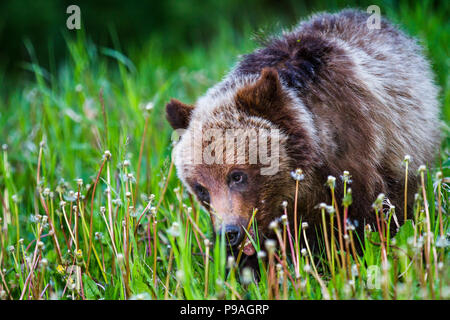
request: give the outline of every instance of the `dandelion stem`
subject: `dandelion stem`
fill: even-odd
[[[136,176],[136,184],[134,200],[133,206],[135,207],[136,206],[136,202],[139,195],[139,189],[140,175],[142,159],[145,141],[145,138],[147,134],[147,131],[150,117],[146,115],[143,133],[141,138],[141,142],[139,154],[137,171]]]
[[[298,220],[297,216],[298,194],[298,190],[299,180],[296,179],[295,199],[294,202],[294,233],[295,239],[294,237],[295,243],[296,256],[297,264],[297,274],[299,274],[299,269],[298,271],[299,265],[299,252],[298,233]]]
[[[90,217],[89,236],[89,245],[88,256],[86,266],[87,271],[89,268],[90,258],[92,245],[93,231],[93,210],[95,193],[98,182],[104,166],[107,160],[108,160],[106,156],[105,156],[103,160],[100,168],[95,181],[93,188],[91,202],[91,213]]]

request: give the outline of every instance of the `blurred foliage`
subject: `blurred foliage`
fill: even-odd
[[[450,0],[426,0],[421,2],[406,0],[384,0],[375,2],[371,0],[354,1],[342,0],[299,1],[295,0],[215,0],[211,1],[193,0],[142,1],[138,0],[121,1],[117,0],[101,0],[97,1],[81,0],[76,1],[62,0],[5,0],[0,3],[0,82],[17,83],[34,77],[26,63],[33,60],[49,74],[55,74],[62,62],[71,58],[67,48],[67,40],[77,38],[81,33],[98,47],[115,48],[133,61],[144,59],[144,48],[152,47],[162,51],[165,57],[164,66],[172,72],[183,66],[183,57],[187,51],[207,50],[222,33],[226,32],[231,41],[236,42],[238,37],[247,37],[252,34],[276,30],[293,25],[300,19],[317,11],[335,11],[347,7],[357,7],[365,10],[370,4],[377,4],[381,9],[381,13],[399,25],[410,34],[421,39],[433,64],[437,79],[443,90],[444,105],[448,105],[450,98],[448,92],[449,39],[450,29],[449,14]],[[80,7],[82,30],[67,30],[66,25],[67,14],[66,8],[73,3]],[[450,117],[450,112],[444,109],[444,117],[447,121]],[[7,89],[2,94],[8,94]]]
[[[131,0],[126,2],[117,0],[82,1],[66,1],[29,0],[17,1],[12,0],[0,2],[0,37],[2,45],[0,60],[2,65],[15,69],[19,60],[28,60],[28,54],[23,43],[24,38],[29,38],[34,45],[39,59],[44,65],[49,64],[48,57],[59,59],[65,50],[64,32],[73,35],[78,31],[68,31],[65,25],[67,17],[66,8],[72,4],[77,4],[81,8],[82,28],[96,44],[107,46],[111,44],[112,33],[121,41],[124,47],[143,45],[149,39],[158,38],[163,44],[164,48],[175,53],[187,46],[206,44],[219,30],[221,20],[231,22],[231,26],[238,29],[244,22],[255,25],[269,15],[278,16],[285,16],[290,14],[290,1],[281,4],[276,1],[265,0],[261,1],[252,0],[246,1],[202,1],[198,0],[182,1],[173,0],[163,1],[149,1]]]
[[[63,54],[65,47],[63,33],[68,31],[65,26],[67,17],[66,8],[72,4],[76,4],[81,8],[82,18],[82,27],[94,42],[101,45],[111,44],[111,32],[117,33],[117,37],[121,40],[125,47],[142,45],[150,38],[160,38],[165,48],[176,51],[188,46],[205,44],[213,38],[220,28],[221,22],[225,21],[236,31],[242,30],[242,25],[249,24],[254,27],[278,22],[285,23],[294,23],[298,18],[316,11],[332,11],[349,6],[367,8],[374,1],[348,1],[326,0],[319,1],[271,0],[216,0],[212,1],[192,0],[143,1],[137,0],[122,1],[118,0],[100,0],[96,1],[82,0],[75,1],[63,0],[5,0],[0,3],[0,40],[2,47],[0,54],[0,63],[9,68],[17,67],[16,61],[27,60],[28,56],[23,41],[27,37],[35,44],[38,57],[43,59],[45,64],[49,64],[49,57],[58,58]],[[383,12],[409,11],[414,1],[377,1]],[[434,1],[427,8],[433,10],[432,14],[425,12],[418,12],[422,17],[427,19],[436,14],[448,14],[448,1]],[[76,30],[68,33],[75,34]]]

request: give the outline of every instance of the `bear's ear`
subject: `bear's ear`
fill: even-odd
[[[185,129],[188,127],[192,112],[194,108],[193,106],[185,104],[176,99],[171,99],[169,103],[166,106],[166,117],[171,126],[175,129]]]
[[[245,112],[256,115],[269,117],[273,112],[277,112],[281,111],[277,108],[283,104],[284,96],[277,70],[271,67],[265,67],[261,72],[260,78],[253,84],[242,88],[236,94],[236,103],[238,108]]]

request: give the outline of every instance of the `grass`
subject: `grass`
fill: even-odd
[[[425,43],[442,91],[443,144],[436,168],[425,168],[418,172],[420,183],[414,209],[414,220],[409,220],[393,238],[388,233],[389,225],[395,224],[395,211],[382,212],[383,197],[374,200],[373,214],[378,217],[379,231],[366,229],[364,252],[359,256],[353,252],[357,238],[350,226],[344,225],[343,218],[351,203],[351,194],[346,195],[343,208],[334,203],[324,204],[318,208],[324,222],[331,221],[340,232],[323,243],[318,253],[310,252],[303,226],[288,226],[282,216],[272,226],[276,231],[279,246],[251,238],[258,252],[261,280],[255,283],[248,269],[239,270],[234,259],[227,258],[224,238],[212,239],[209,218],[191,198],[177,179],[171,159],[171,131],[164,119],[164,104],[171,96],[190,102],[221,78],[241,53],[248,52],[257,45],[248,38],[254,29],[245,25],[242,33],[237,33],[224,21],[219,21],[221,31],[207,47],[194,47],[172,54],[165,52],[160,38],[150,39],[144,48],[128,48],[126,56],[114,35],[114,49],[97,47],[81,31],[75,39],[67,37],[68,58],[58,69],[44,70],[35,57],[32,44],[25,41],[31,61],[23,65],[34,78],[19,84],[1,88],[0,121],[2,144],[0,167],[1,228],[0,237],[0,294],[2,299],[337,299],[449,299],[448,203],[449,195],[448,125],[449,111],[447,32],[449,25],[444,12],[434,9],[430,1],[410,7],[403,2],[397,8],[387,3],[387,15]],[[333,192],[335,183],[349,183],[345,180],[330,179],[326,192]],[[302,182],[292,180],[293,186]]]

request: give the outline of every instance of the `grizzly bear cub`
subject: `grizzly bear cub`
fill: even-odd
[[[408,208],[412,209],[414,194],[417,190],[417,170],[420,165],[432,165],[439,141],[437,88],[434,84],[430,67],[417,43],[383,18],[378,29],[369,28],[367,21],[370,15],[356,10],[345,10],[335,14],[318,14],[298,24],[293,30],[271,38],[260,48],[244,56],[222,81],[210,89],[191,106],[173,99],[166,106],[167,119],[174,129],[178,129],[181,137],[175,146],[173,156],[179,177],[188,189],[209,212],[215,232],[224,232],[234,252],[243,245],[244,255],[253,256],[256,250],[248,241],[242,244],[247,226],[254,211],[260,240],[273,236],[268,224],[282,215],[287,203],[289,224],[293,227],[295,187],[293,176],[299,180],[297,217],[308,224],[312,236],[322,217],[316,206],[322,202],[331,204],[330,191],[326,186],[328,176],[336,177],[336,198],[340,206],[343,196],[343,184],[339,179],[346,170],[351,176],[352,201],[347,218],[361,232],[366,224],[374,225],[375,217],[372,205],[379,194],[383,193],[396,210],[396,223],[401,224],[403,220],[405,170],[402,165],[405,155],[411,155],[408,183]]]

